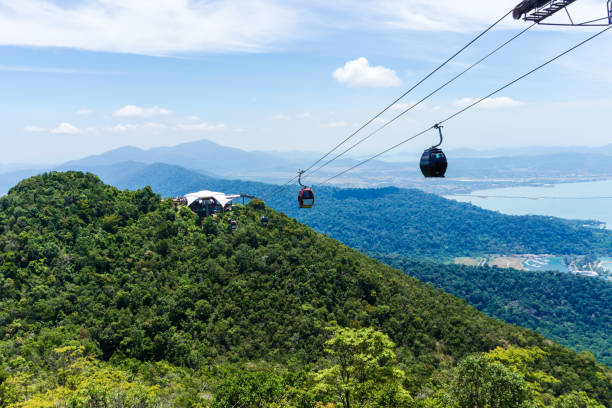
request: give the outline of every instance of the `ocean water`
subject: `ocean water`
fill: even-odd
[[[594,220],[605,222],[608,228],[612,229],[612,180],[591,182],[569,183],[538,187],[518,187],[482,190],[471,193],[472,196],[504,196],[486,198],[466,196],[445,196],[448,198],[464,202],[469,202],[480,207],[512,215],[541,215],[552,216],[569,219]],[[508,198],[506,197],[517,197],[530,197],[528,198]]]

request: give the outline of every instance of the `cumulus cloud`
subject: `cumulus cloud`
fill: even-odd
[[[225,125],[224,124],[220,124],[212,125],[205,122],[201,122],[203,123],[189,124],[179,124],[178,128],[181,130],[188,131],[210,131],[221,130],[225,129]]]
[[[365,56],[360,58],[346,62],[344,66],[337,69],[332,74],[335,80],[344,85],[351,87],[389,87],[398,86],[402,83],[394,70],[381,66],[371,66]]]
[[[29,125],[24,127],[24,131],[27,132],[33,133],[36,132],[43,132],[47,130],[41,127],[32,125]]]
[[[482,101],[478,106],[489,109],[514,107],[521,106],[522,102],[513,99],[509,97],[491,97],[493,98],[488,98]],[[463,108],[468,106],[478,101],[478,98],[472,98],[466,97],[455,101],[453,104],[454,106]]]
[[[138,106],[134,105],[127,105],[122,108],[118,110],[113,113],[114,116],[123,117],[147,117],[163,115],[169,115],[170,111],[166,109],[155,106],[148,108]]]
[[[84,116],[90,115],[93,111],[90,109],[80,109],[76,112],[78,116],[79,115]]]
[[[302,113],[300,113],[296,115],[296,118],[299,119],[304,119],[311,118],[312,116],[310,113],[306,112]]]
[[[82,133],[82,130],[75,126],[71,124],[66,122],[61,122],[57,127],[53,128],[50,132],[53,134],[77,134]]]
[[[66,2],[43,0],[0,0],[0,45],[66,47],[90,50],[156,55],[214,51],[259,51],[292,38],[300,22],[298,10],[278,0],[258,0],[202,1],[180,0],[176,1],[124,0],[86,0]]]
[[[284,120],[289,118],[288,116],[282,113],[279,113],[274,116],[274,119],[279,120]]]

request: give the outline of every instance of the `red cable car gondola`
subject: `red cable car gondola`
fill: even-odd
[[[300,208],[312,208],[314,204],[314,193],[312,189],[308,187],[303,187],[300,191],[298,195],[298,200]]]
[[[298,195],[298,202],[300,208],[312,208],[314,204],[315,198],[313,190],[309,186],[304,186],[301,182],[301,175],[305,172],[301,170],[299,172],[299,177],[298,182],[302,188]]]

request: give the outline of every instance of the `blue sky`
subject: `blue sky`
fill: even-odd
[[[203,139],[250,150],[326,150],[394,99],[495,19],[514,6],[515,0],[492,2],[477,1],[373,0],[298,1],[78,0],[0,0],[0,79],[3,146],[0,163],[57,163],[125,145],[150,147]],[[605,35],[530,78],[503,92],[497,98],[453,121],[445,128],[447,147],[493,148],[541,145],[602,145],[612,142],[608,116],[612,107],[610,66],[610,33]],[[503,51],[354,151],[359,157],[376,152],[432,124],[462,107],[470,99],[480,97],[591,34],[592,30],[537,27]],[[413,102],[520,30],[527,23],[510,19],[401,102]],[[575,18],[605,15],[605,0],[579,0],[571,7]],[[436,139],[432,132],[392,154],[393,159],[422,149]]]

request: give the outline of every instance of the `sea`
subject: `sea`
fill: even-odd
[[[580,220],[595,220],[605,223],[607,228],[612,229],[612,180],[558,184],[534,187],[518,187],[491,189],[475,191],[467,196],[448,195],[444,197],[463,202],[469,202],[482,208],[512,215],[541,215]]]

